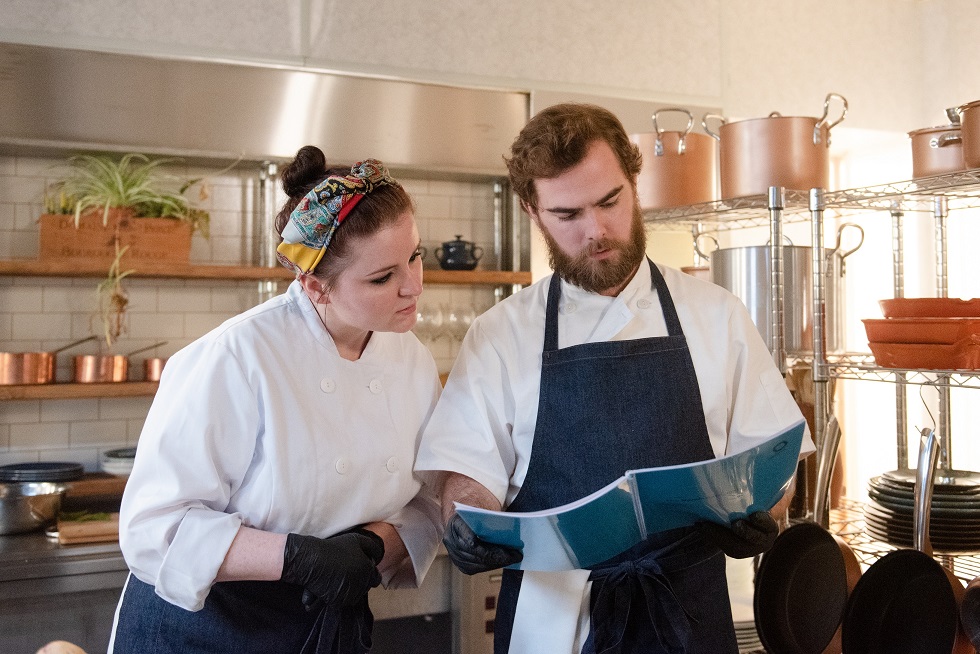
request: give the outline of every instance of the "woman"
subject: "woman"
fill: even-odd
[[[110,652],[362,652],[370,650],[371,614],[366,601],[369,589],[383,582],[387,587],[417,585],[433,560],[441,536],[438,504],[412,470],[419,437],[439,394],[438,372],[429,351],[408,331],[414,326],[422,275],[419,236],[409,196],[376,159],[359,163],[346,175],[330,175],[322,151],[307,145],[281,173],[288,199],[277,219],[279,261],[298,275],[285,293],[237,316],[171,357],[146,421],[121,507],[120,544],[131,572],[118,607]]]

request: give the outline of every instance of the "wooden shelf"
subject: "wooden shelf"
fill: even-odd
[[[146,263],[135,269],[131,276],[147,278],[239,280],[257,280],[290,281],[295,277],[291,272],[280,266],[269,268],[250,266],[177,264],[165,265]],[[86,277],[101,278],[107,275],[107,267],[101,262],[79,260],[65,261],[45,261],[33,259],[0,261],[0,275],[11,276]],[[449,271],[437,269],[426,269],[424,273],[424,282],[429,284],[466,285],[490,285],[513,284],[527,285],[531,283],[531,273],[524,271],[496,271],[484,270],[462,271]]]
[[[159,386],[158,382],[144,382],[87,383],[62,383],[31,385],[0,385],[0,400],[61,399],[80,399],[110,397],[128,397],[153,396]]]

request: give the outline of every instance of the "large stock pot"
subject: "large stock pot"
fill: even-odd
[[[767,117],[729,122],[723,117],[716,114],[705,114],[703,121],[704,129],[720,143],[720,155],[721,197],[725,199],[750,195],[765,194],[771,186],[800,190],[829,187],[829,158],[830,130],[844,119],[848,110],[847,100],[839,94],[829,93],[825,99],[822,117],[789,117],[773,112]],[[830,103],[836,97],[842,104],[840,118],[829,122]],[[707,125],[712,118],[721,121],[716,134]]]
[[[654,132],[631,134],[630,139],[639,147],[642,157],[642,167],[637,179],[637,190],[641,209],[660,209],[712,201],[717,198],[717,147],[711,136],[690,132],[695,120],[688,110],[680,108],[663,108],[656,111],[652,117]],[[658,123],[658,117],[670,112],[681,113],[687,117],[686,127],[681,131],[666,131]]]
[[[709,259],[711,281],[725,288],[741,299],[766,343],[772,345],[771,323],[772,303],[771,257],[769,245],[717,249],[709,254],[700,253]],[[813,308],[812,277],[813,271],[812,250],[810,246],[782,245],[783,275],[784,346],[787,354],[794,355],[813,353]],[[844,223],[838,228],[836,245],[833,249],[823,248],[825,263],[824,296],[826,315],[824,330],[826,352],[839,352],[844,350],[843,312],[844,308],[844,259],[863,245],[864,233],[861,227],[852,223]],[[845,251],[841,251],[841,236],[846,227],[852,227],[860,231],[860,240],[856,246]]]

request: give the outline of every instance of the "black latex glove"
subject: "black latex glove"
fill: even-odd
[[[329,605],[338,606],[349,606],[358,602],[370,589],[379,585],[382,580],[377,568],[384,554],[384,545],[381,538],[364,530],[358,530],[323,539],[294,533],[288,533],[284,550],[284,562],[281,580],[303,586],[306,592],[319,598]]]
[[[750,514],[745,518],[734,521],[729,527],[711,522],[699,522],[700,529],[729,557],[738,559],[751,557],[766,551],[772,546],[779,532],[778,525],[767,511],[759,511]]]
[[[443,542],[446,547],[450,558],[457,568],[466,574],[471,575],[504,567],[519,562],[524,558],[520,550],[506,546],[486,542],[479,538],[458,514],[454,514],[446,527]]]

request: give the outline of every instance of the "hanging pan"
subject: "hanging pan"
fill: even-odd
[[[757,631],[767,652],[792,652],[800,654],[841,654],[840,625],[849,593],[861,575],[860,563],[852,550],[842,539],[828,531],[829,519],[828,499],[830,481],[840,439],[840,429],[836,417],[831,417],[820,449],[817,480],[815,517],[820,523],[802,522],[790,527],[780,534],[770,550],[762,556],[755,582],[754,609]]]
[[[932,489],[939,453],[934,431],[927,428],[922,430],[915,491],[914,524],[914,541],[916,549],[901,549],[888,553],[867,569],[852,592],[845,611],[842,631],[843,651],[848,654],[886,654],[894,652],[911,654],[974,654],[974,649],[959,624],[959,608],[964,592],[963,584],[952,573],[933,558],[929,532]]]

